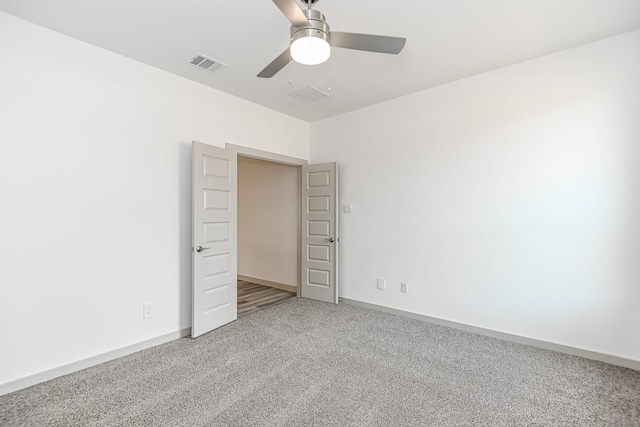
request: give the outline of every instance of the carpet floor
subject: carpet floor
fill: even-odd
[[[0,397],[0,426],[77,426],[526,426],[640,426],[640,372],[572,356],[504,341],[349,305],[334,305],[302,299],[296,299],[245,316],[228,325],[196,339],[184,338]]]

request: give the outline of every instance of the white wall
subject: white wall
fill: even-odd
[[[640,207],[640,31],[629,33],[470,78],[311,124],[311,163],[338,160],[341,170],[341,202],[354,204],[354,214],[341,214],[341,296],[362,301],[640,361],[640,254],[638,250]],[[376,277],[387,278],[387,291],[376,290]],[[400,294],[399,281],[409,282],[409,294]]]
[[[191,241],[191,140],[222,146],[227,142],[305,159],[309,158],[309,124],[0,13],[0,384],[179,330],[190,326]],[[155,302],[155,318],[142,320],[142,303]]]
[[[298,284],[299,247],[300,189],[298,176],[299,172],[298,167],[244,157],[238,157],[238,274],[250,277],[293,286]]]

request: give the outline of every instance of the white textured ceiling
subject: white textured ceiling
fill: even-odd
[[[319,66],[288,65],[272,79],[259,79],[255,75],[288,46],[289,22],[270,0],[0,0],[0,10],[51,29],[309,122],[318,120],[487,71],[632,30],[640,28],[640,0],[422,0],[321,0],[313,7],[324,13],[332,30],[403,37],[407,38],[405,49],[397,56],[333,48],[331,60]],[[202,53],[226,63],[227,67],[215,74],[194,68],[186,63],[196,53]],[[288,96],[292,92],[309,85],[325,91],[331,85],[331,96],[310,105]]]

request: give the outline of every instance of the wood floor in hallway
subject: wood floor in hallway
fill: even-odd
[[[278,304],[297,297],[295,293],[266,286],[241,280],[238,280],[237,304],[237,313],[238,317]]]

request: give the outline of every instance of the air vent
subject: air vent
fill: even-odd
[[[329,94],[321,91],[311,86],[309,86],[288,94],[292,97],[306,103],[311,103],[329,97]]]
[[[196,54],[189,62],[191,64],[201,69],[214,73],[225,67],[227,64],[200,54]]]

